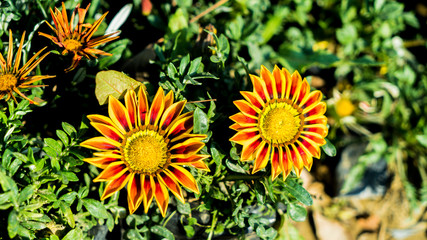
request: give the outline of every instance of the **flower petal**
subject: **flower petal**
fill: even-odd
[[[210,157],[210,155],[193,155],[186,158],[171,158],[171,163],[182,165],[184,165],[199,161],[201,161]]]
[[[279,148],[275,147],[273,147],[273,149],[270,159],[271,157],[271,162],[272,180],[273,182],[282,171],[280,160]]]
[[[199,161],[190,163],[189,165],[200,170],[201,170],[205,171],[210,172],[210,169],[203,160],[201,160]]]
[[[295,103],[300,106],[301,102],[305,102],[309,95],[310,91],[310,86],[306,79],[307,78],[304,78],[301,85],[301,89],[300,87],[298,98],[297,98]]]
[[[254,164],[254,169],[253,167],[252,174],[253,174],[259,171],[260,170],[265,168],[269,161],[271,149],[271,145],[263,141],[259,147],[257,152],[256,157]]]
[[[258,94],[252,92],[244,91],[240,91],[241,95],[250,103],[255,107],[258,109],[264,109],[262,108],[266,105],[265,104],[262,99],[258,96]]]
[[[246,127],[252,127],[257,126],[258,120],[255,118],[246,116],[242,113],[240,112],[238,113],[233,115],[229,117],[232,120],[239,124],[239,126]]]
[[[289,148],[285,148],[287,149],[285,150],[290,152],[291,159],[293,163],[295,172],[298,178],[299,178],[302,170],[304,166],[304,164],[301,158],[295,145],[293,144],[291,144]]]
[[[274,77],[268,69],[263,65],[261,67],[260,75],[263,80],[264,80],[266,86],[267,94],[268,92],[267,98],[268,100],[273,99],[277,99],[277,94],[275,78]]]
[[[158,123],[161,116],[162,116],[164,109],[164,92],[162,88],[160,86],[153,100],[148,116],[146,120],[145,125],[150,125],[157,126]]]
[[[196,181],[192,175],[187,170],[182,167],[175,165],[171,165],[164,171],[168,172],[168,176],[173,176],[179,183],[188,189],[196,193],[197,194],[199,194],[199,190]]]
[[[173,104],[174,96],[174,95],[173,91],[169,91],[166,95],[164,99],[165,106],[163,107],[166,109]]]
[[[155,181],[155,198],[160,211],[163,217],[165,217],[169,201],[169,194],[167,189],[165,185],[161,184],[159,181]]]
[[[283,98],[286,92],[286,77],[276,64],[273,71],[273,73],[272,73],[275,80],[277,96],[277,98]]]
[[[301,142],[297,141],[295,143],[297,147],[299,155],[301,156],[301,160],[302,160],[305,167],[308,171],[310,171],[313,163],[313,159],[311,154],[305,147]]]
[[[157,174],[157,177],[161,182],[163,184],[177,197],[177,199],[183,203],[185,203],[184,196],[183,198],[181,187],[180,187],[178,182],[172,177],[168,175],[169,173],[165,171],[166,172],[159,172],[161,173]]]
[[[128,171],[121,176],[108,182],[108,183],[105,188],[102,196],[101,197],[101,201],[109,197],[115,193],[115,192],[119,191],[127,184],[129,179],[131,175]]]
[[[112,163],[117,161],[117,158],[113,158],[99,157],[95,157],[91,158],[86,158],[82,160],[90,164],[102,169],[104,169]]]
[[[305,108],[303,111],[304,117],[305,117],[305,121],[309,121],[310,120],[319,117],[320,115],[324,115],[326,111],[326,103],[324,102],[319,102],[315,107],[308,111],[307,112]]]
[[[238,131],[231,139],[230,137],[230,141],[243,145],[250,144],[248,143],[252,142],[254,137],[257,136],[258,138],[261,137],[259,131],[258,127],[253,127],[255,128],[249,128]]]
[[[123,136],[115,127],[108,125],[100,123],[95,122],[91,122],[90,124],[103,135],[108,138],[118,142],[120,142],[122,141],[124,137]]]
[[[202,149],[205,145],[205,143],[199,141],[201,140],[195,138],[191,138],[181,143],[177,144],[176,144],[169,149],[169,151],[171,155],[171,157],[178,158],[185,158],[195,154]]]
[[[318,144],[309,139],[304,136],[301,135],[298,140],[308,151],[313,157],[320,158],[320,156],[321,152]]]
[[[108,110],[109,116],[112,121],[118,129],[120,129],[122,133],[124,133],[128,132],[131,128],[131,124],[128,112],[124,105],[123,104],[115,98],[110,95],[109,100]]]
[[[241,157],[241,161],[250,161],[255,159],[255,153],[258,148],[263,141],[260,137],[256,136],[250,140],[252,140],[252,142],[248,143],[245,145],[243,145]]]
[[[130,214],[133,214],[138,208],[142,202],[143,198],[142,184],[140,174],[138,174],[132,173],[129,179],[128,186],[127,185],[128,197],[127,195],[128,206]]]
[[[190,132],[193,128],[193,112],[188,112],[181,115],[172,122],[166,130],[167,134],[166,135],[167,138],[172,139],[182,134]]]
[[[246,116],[251,117],[255,119],[257,119],[258,113],[261,111],[248,102],[244,100],[237,100],[233,102],[240,111]]]
[[[284,182],[292,170],[292,166],[293,166],[291,154],[289,150],[288,146],[284,146],[285,150],[283,152],[283,147],[279,148],[279,151],[280,161],[283,173],[283,180]]]
[[[314,91],[309,93],[308,97],[302,100],[299,105],[302,109],[305,109],[310,110],[312,106],[313,107],[319,102],[322,100],[323,94],[319,91]]]
[[[120,143],[111,139],[104,137],[95,137],[90,139],[89,139],[81,143],[80,146],[91,149],[100,151],[105,150],[110,150],[119,149],[121,145]]]
[[[299,95],[302,83],[302,79],[298,71],[295,71],[291,76],[291,83],[292,81],[290,88],[289,98],[294,104]]]
[[[129,114],[130,124],[130,129],[132,129],[137,126],[138,122],[137,124],[137,100],[136,93],[132,90],[128,90],[124,97],[125,101],[125,105],[128,113]]]
[[[253,92],[257,94],[264,102],[267,102],[267,94],[268,94],[266,89],[265,82],[259,77],[251,74],[249,75],[253,85]]]
[[[160,129],[165,130],[170,124],[174,120],[179,116],[184,108],[185,104],[186,104],[186,100],[182,101],[181,101],[168,106],[164,112],[164,113],[161,118],[159,126],[160,126]]]
[[[108,165],[93,181],[96,182],[100,182],[113,180],[121,176],[127,172],[128,172],[128,168],[127,167],[123,161],[117,161]]]
[[[153,199],[155,186],[154,183],[153,177],[149,175],[145,175],[141,177],[141,182],[143,193],[143,199],[144,209],[145,213],[147,213]]]
[[[148,103],[146,94],[144,89],[142,88],[140,88],[138,92],[138,109],[139,115],[138,119],[139,119],[138,125],[144,125],[148,110]]]

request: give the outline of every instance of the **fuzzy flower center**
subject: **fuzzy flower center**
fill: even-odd
[[[345,98],[342,98],[338,100],[335,107],[336,107],[336,111],[339,116],[341,117],[345,117],[351,115],[356,109],[353,103],[349,99]]]
[[[81,42],[78,41],[73,39],[66,39],[63,43],[66,50],[71,51],[76,51],[80,50],[80,49],[82,46]]]
[[[134,133],[126,139],[123,150],[124,152],[124,159],[128,166],[131,172],[135,172],[143,174],[154,174],[157,170],[162,169],[167,162],[168,158],[167,149],[167,144],[164,140],[164,138],[155,131],[149,130],[141,130]]]
[[[301,131],[301,124],[303,116],[299,110],[295,108],[291,105],[285,102],[278,102],[275,100],[267,105],[261,113],[259,120],[259,128],[262,136],[264,140],[272,144],[282,145],[287,143],[296,139]]]
[[[18,80],[13,74],[7,73],[6,74],[0,75],[0,92],[7,91],[9,91],[13,89],[13,87],[15,87],[18,81]]]

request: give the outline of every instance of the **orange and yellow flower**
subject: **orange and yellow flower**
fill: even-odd
[[[15,57],[14,65],[13,62],[13,43],[12,32],[13,31],[9,30],[9,44],[7,57],[6,61],[0,52],[0,64],[1,68],[0,75],[0,100],[7,94],[6,102],[12,97],[16,103],[17,101],[12,92],[15,92],[28,101],[33,104],[37,104],[37,103],[25,96],[19,89],[24,89],[44,86],[46,85],[31,85],[34,83],[41,80],[56,77],[54,76],[45,75],[43,76],[28,76],[31,72],[50,52],[45,53],[36,60],[37,57],[43,52],[45,48],[44,48],[39,51],[29,60],[20,68],[21,58],[22,52],[22,48],[24,44],[25,32],[22,35],[19,47]]]
[[[54,31],[56,36],[54,36],[39,32],[39,35],[46,37],[59,46],[64,49],[61,55],[66,55],[69,53],[73,53],[72,65],[64,71],[69,72],[76,68],[83,56],[90,60],[90,57],[97,58],[96,54],[108,56],[113,55],[111,54],[95,48],[94,47],[119,38],[119,36],[113,36],[119,32],[115,32],[92,39],[93,35],[97,30],[108,13],[109,12],[104,13],[101,17],[92,24],[88,23],[84,23],[85,17],[90,5],[89,3],[86,8],[79,8],[80,4],[77,5],[74,10],[69,21],[64,3],[62,3],[62,12],[55,7],[55,12],[50,9],[51,14],[54,22],[55,28],[46,21],[49,27]],[[74,27],[74,19],[77,12],[78,14],[78,23]]]
[[[161,213],[164,217],[168,208],[169,197],[168,188],[181,202],[185,202],[180,185],[194,192],[199,193],[197,182],[190,172],[182,166],[190,166],[202,170],[210,170],[203,161],[210,156],[197,153],[206,145],[201,141],[207,137],[202,134],[192,134],[193,124],[193,112],[188,112],[181,114],[186,104],[185,100],[173,103],[174,96],[171,90],[165,97],[163,89],[159,88],[153,100],[151,108],[149,107],[145,90],[140,89],[137,94],[131,89],[125,95],[125,106],[113,96],[109,96],[108,117],[100,115],[88,115],[92,126],[104,136],[89,139],[81,143],[81,146],[96,150],[93,158],[86,158],[85,161],[100,168],[104,169],[94,181],[99,182],[107,181],[101,200],[108,198],[127,184],[127,196],[129,210],[132,214],[142,202],[146,213],[154,197]]]
[[[326,144],[325,138],[328,132],[327,125],[327,119],[324,115],[326,110],[326,104],[322,101],[322,93],[318,90],[310,92],[310,86],[306,79],[302,80],[300,75],[296,70],[292,75],[284,68],[280,70],[276,65],[272,73],[263,66],[261,66],[260,76],[250,75],[253,86],[253,92],[245,91],[240,92],[246,100],[238,100],[233,102],[241,112],[230,117],[235,123],[229,127],[237,132],[230,140],[243,146],[241,156],[241,161],[248,161],[255,160],[252,174],[264,168],[271,162],[271,172],[273,181],[281,172],[285,180],[293,168],[298,178],[303,168],[311,169],[314,157],[319,158],[321,153],[320,146]]]

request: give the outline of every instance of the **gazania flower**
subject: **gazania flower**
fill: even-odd
[[[16,54],[14,64],[13,61],[13,43],[12,32],[13,31],[9,30],[9,44],[7,56],[6,61],[0,52],[0,64],[1,68],[0,75],[0,100],[6,95],[8,95],[6,101],[7,101],[12,97],[15,101],[17,101],[12,92],[15,92],[28,101],[33,104],[37,104],[37,103],[25,96],[19,89],[31,88],[44,86],[46,85],[32,85],[32,83],[45,79],[56,77],[47,75],[43,76],[28,76],[33,69],[50,53],[48,52],[44,54],[36,60],[37,57],[42,53],[45,48],[39,51],[29,60],[20,68],[22,49],[24,43],[25,33],[23,33],[18,50]]]
[[[64,71],[69,72],[76,68],[83,56],[90,60],[90,57],[97,58],[95,54],[111,56],[112,54],[93,48],[104,43],[117,39],[119,36],[111,37],[118,33],[116,32],[92,39],[93,34],[95,33],[108,13],[109,12],[104,13],[101,17],[92,24],[88,23],[84,23],[85,16],[89,8],[90,4],[85,9],[79,8],[80,4],[76,6],[72,14],[70,21],[68,22],[67,12],[64,3],[62,3],[62,12],[55,8],[55,12],[50,9],[51,14],[56,28],[55,28],[46,21],[49,27],[54,31],[56,36],[54,36],[39,32],[39,35],[46,37],[62,48],[64,48],[62,55],[66,55],[69,53],[73,53],[73,58],[71,66]],[[73,26],[75,16],[78,11],[78,22],[76,26]]]
[[[165,96],[162,88],[159,88],[150,109],[144,90],[140,89],[137,95],[132,89],[125,94],[125,106],[114,97],[110,96],[108,109],[109,117],[98,115],[89,115],[90,123],[104,136],[92,138],[81,143],[81,146],[96,150],[94,157],[85,159],[85,161],[100,168],[104,169],[94,181],[98,182],[107,181],[101,200],[106,199],[127,185],[127,195],[129,211],[133,213],[142,202],[146,213],[154,197],[161,213],[165,217],[169,199],[168,188],[181,202],[185,203],[180,185],[194,192],[200,193],[195,178],[182,166],[186,165],[203,170],[209,170],[203,160],[210,156],[197,154],[206,145],[200,141],[205,139],[207,135],[192,134],[193,124],[193,112],[182,113],[186,100],[174,103],[172,90]]]
[[[321,102],[322,94],[319,90],[310,92],[310,87],[306,79],[302,80],[300,74],[296,71],[291,75],[284,67],[281,71],[276,65],[272,73],[262,66],[260,73],[261,77],[250,75],[253,86],[253,92],[245,91],[240,92],[246,100],[238,100],[233,102],[241,112],[230,117],[235,123],[229,127],[238,132],[229,140],[242,145],[241,161],[255,160],[252,174],[264,168],[270,161],[273,181],[281,172],[286,179],[293,167],[298,178],[304,166],[310,171],[313,161],[313,157],[320,158],[320,147],[326,143],[325,138],[328,132],[327,125],[327,119],[324,115],[326,108],[326,104]]]

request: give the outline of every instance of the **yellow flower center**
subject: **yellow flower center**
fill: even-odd
[[[124,159],[127,165],[131,172],[136,172],[142,174],[155,174],[157,170],[162,169],[168,162],[167,144],[162,136],[158,134],[158,132],[148,129],[140,130],[134,133],[124,141],[123,147]]]
[[[345,98],[340,98],[337,102],[335,106],[337,114],[341,117],[345,117],[351,115],[355,110],[356,109],[353,103],[349,99]]]
[[[264,108],[260,115],[259,120],[259,127],[262,138],[269,143],[275,145],[282,145],[296,140],[300,133],[302,128],[301,126],[304,116],[301,114],[303,110],[286,102],[277,102],[277,100],[273,100]]]
[[[10,91],[17,84],[18,80],[15,76],[15,75],[9,73],[5,73],[7,74],[0,75],[0,92],[6,91]]]
[[[81,42],[78,41],[74,39],[66,39],[63,44],[64,44],[65,49],[69,51],[76,51],[80,50],[80,49],[82,46]]]

